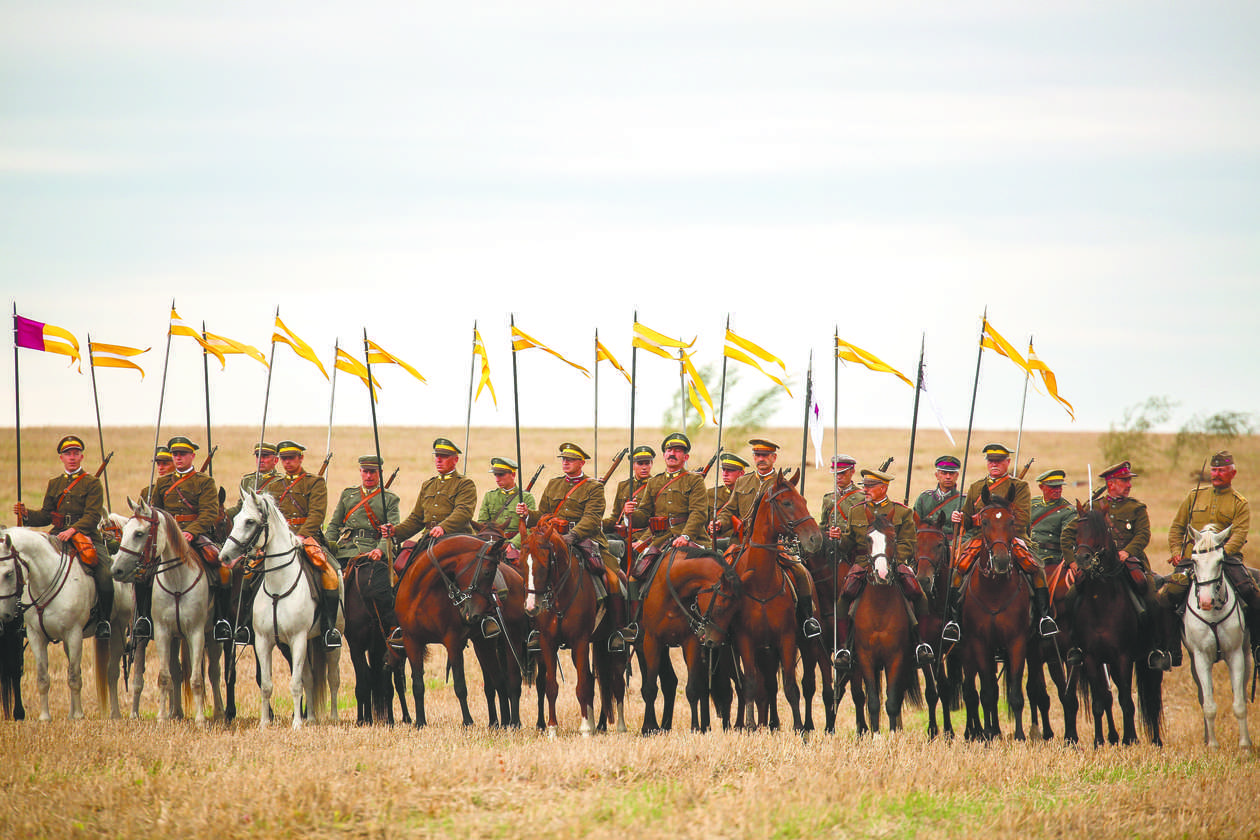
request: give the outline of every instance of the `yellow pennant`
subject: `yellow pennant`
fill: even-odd
[[[836,349],[836,357],[842,360],[863,365],[872,371],[891,373],[913,388],[914,384],[903,374],[874,355],[842,339],[837,336],[835,337]]]
[[[646,350],[663,358],[676,361],[678,359],[673,355],[664,348],[689,349],[695,344],[696,338],[688,343],[667,336],[649,328],[640,322],[635,321],[633,327],[632,346]]]
[[[1054,374],[1045,363],[1040,360],[1035,353],[1032,342],[1030,339],[1027,357],[1029,368],[1038,372],[1050,396],[1062,405],[1074,422],[1074,409],[1072,405],[1058,394],[1057,380]]]
[[[725,356],[745,363],[753,367],[778,384],[792,397],[791,391],[782,379],[764,369],[758,360],[778,365],[786,377],[786,367],[783,361],[754,343],[735,334],[728,328],[726,332],[726,343],[723,350]]]
[[[206,332],[205,337],[206,341],[224,355],[237,354],[245,355],[268,367],[267,360],[262,352],[253,346],[222,336]]]
[[[401,367],[421,382],[428,384],[427,380],[411,365],[386,351],[369,339],[367,343],[367,362],[374,364],[395,364]]]
[[[595,341],[596,355],[596,363],[603,361],[607,361],[617,370],[622,374],[628,383],[632,382],[630,374],[628,373],[600,340],[596,337]]]
[[[482,338],[475,328],[474,333],[474,341],[473,354],[480,357],[480,377],[475,394],[474,401],[478,400],[483,388],[488,388],[497,409],[497,399],[490,376],[490,369],[487,352]]]
[[[139,371],[143,380],[145,374],[143,369],[129,358],[148,352],[150,348],[141,349],[90,341],[89,346],[90,363],[95,367],[108,367],[128,369]]]
[[[193,338],[206,352],[216,357],[221,362],[221,369],[225,369],[226,365],[224,354],[216,347],[212,345],[203,338],[202,334],[181,318],[172,305],[169,333],[172,336],[185,336]]]
[[[536,348],[550,354],[583,373],[587,377],[591,376],[588,369],[567,359],[560,354],[536,339],[526,334],[514,325],[511,328],[513,350],[518,351],[531,348]]]
[[[982,347],[993,350],[999,354],[1008,358],[1024,371],[1026,375],[1031,375],[1031,370],[1028,364],[1013,346],[993,328],[986,318],[983,323],[982,335],[980,343]]]
[[[364,363],[351,356],[344,350],[338,347],[335,356],[335,368],[358,377],[369,390],[373,401],[377,400],[375,390],[381,387],[378,381],[373,377],[369,380],[369,372]]]
[[[280,342],[288,345],[301,357],[313,363],[327,379],[329,378],[326,370],[311,347],[287,327],[277,314],[275,321],[275,330],[271,339],[272,343]]]

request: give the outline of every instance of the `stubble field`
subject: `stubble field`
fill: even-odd
[[[156,723],[155,678],[147,679],[140,721],[104,721],[93,697],[84,696],[89,720],[69,722],[64,654],[53,652],[52,723],[0,721],[0,837],[239,837],[534,836],[875,837],[1244,837],[1260,833],[1260,773],[1252,753],[1240,750],[1221,665],[1217,669],[1219,753],[1206,753],[1193,681],[1184,666],[1165,678],[1165,747],[1104,748],[1006,740],[985,746],[926,739],[924,712],[910,711],[902,734],[856,738],[851,700],[845,695],[835,736],[760,732],[691,734],[681,686],[674,733],[653,737],[619,733],[579,739],[571,667],[560,693],[561,738],[550,742],[528,727],[518,732],[487,731],[475,659],[468,660],[476,728],[463,729],[440,651],[429,657],[427,729],[354,726],[353,675],[347,655],[342,658],[341,722],[292,731],[284,724],[260,732],[252,650],[238,655],[240,719],[199,730],[189,721]],[[407,511],[422,480],[433,471],[429,444],[438,433],[464,443],[456,430],[386,429],[381,436],[387,471],[402,466],[395,487]],[[1150,555],[1164,571],[1167,526],[1199,463],[1174,469],[1152,462],[1133,492],[1149,504],[1154,533]],[[1032,474],[1056,465],[1083,481],[1086,462],[1102,468],[1097,434],[1025,433],[1022,460],[1036,456]],[[114,510],[147,483],[152,430],[114,429],[106,432],[106,446],[117,451],[110,472]],[[36,429],[23,431],[24,500],[38,505],[46,479],[59,467],[52,447],[64,429]],[[896,455],[892,471],[905,478],[905,431],[841,430],[840,447],[868,465]],[[252,430],[217,430],[216,476],[233,498],[236,481],[251,465]],[[529,430],[522,438],[526,472],[545,462],[543,480],[558,473],[554,447],[569,439],[589,447],[589,430]],[[332,494],[356,480],[355,457],[372,450],[370,429],[337,430],[329,482]],[[515,455],[511,429],[473,430],[469,473],[483,491],[492,485],[486,472],[490,455]],[[921,435],[912,487],[915,494],[931,485],[931,460],[949,449],[926,446]],[[310,467],[318,467],[325,429],[277,429],[268,438],[290,437],[311,446]],[[16,498],[12,435],[0,449],[5,468],[0,500],[6,512]],[[1249,438],[1232,446],[1240,461],[1239,489],[1246,495],[1259,446]],[[786,449],[781,466],[799,462],[800,430],[769,431]],[[625,704],[632,733],[643,719],[636,672]],[[624,442],[625,431],[601,432],[600,469]],[[811,466],[806,492],[815,510],[830,480]],[[24,693],[29,709],[36,703],[33,661],[28,651]],[[994,439],[1015,442],[1010,432],[982,432],[972,445]],[[698,439],[693,460],[706,460],[715,442]],[[278,691],[275,706],[282,720],[291,710],[286,691]],[[521,701],[526,720],[532,722],[535,694],[529,689]],[[1088,743],[1092,725],[1083,713],[1078,723]],[[981,462],[973,458],[967,475],[978,478]],[[659,445],[659,429],[639,436]],[[100,462],[93,442],[85,463]],[[1056,701],[1054,731],[1063,731]],[[1085,498],[1083,485],[1065,494]]]

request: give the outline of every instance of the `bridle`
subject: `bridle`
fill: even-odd
[[[673,582],[671,575],[674,563],[678,555],[676,550],[670,553],[669,564],[665,571],[666,585],[672,599],[686,618],[689,627],[705,647],[715,648],[721,645],[720,637],[725,636],[712,617],[720,595],[724,595],[728,602],[733,602],[739,595],[739,579],[732,566],[727,566],[723,563],[723,570],[717,581],[710,585],[696,590],[691,606],[685,605]],[[699,608],[699,596],[711,592],[714,596],[710,601],[708,606],[702,613]]]
[[[927,525],[921,525],[916,530],[916,553],[915,560],[916,572],[921,560],[927,560],[930,568],[928,590],[935,592],[937,576],[948,567],[949,555],[949,541],[944,530],[938,527]],[[918,534],[931,534],[940,536],[941,540],[937,547],[936,557],[930,557],[926,554],[918,553],[917,538]]]
[[[11,599],[15,599],[16,613],[16,619],[20,620],[25,610],[29,606],[21,601],[21,596],[25,587],[25,579],[24,570],[25,562],[20,556],[11,541],[6,541],[10,552],[0,558],[0,563],[10,560],[14,560],[15,578],[15,585],[13,593],[0,594],[0,604]]]
[[[465,610],[463,605],[474,595],[478,593],[486,561],[494,551],[496,546],[494,542],[488,541],[478,550],[468,586],[461,590],[457,582],[459,573],[457,569],[454,577],[448,575],[441,565],[440,558],[434,553],[433,548],[444,537],[430,543],[425,550],[425,555],[443,581],[452,604],[459,608],[465,621],[471,620],[472,615],[470,610]]]
[[[981,520],[979,530],[987,552],[989,562],[981,565],[980,570],[983,575],[990,577],[1003,577],[1009,574],[1010,570],[1009,565],[1006,573],[1000,572],[993,568],[994,549],[999,546],[1003,547],[1007,556],[1012,557],[1011,541],[1007,539],[993,539],[986,531],[983,520]],[[989,505],[976,515],[979,521],[983,513],[991,507],[998,509],[998,516],[1004,515],[1011,516],[1012,514],[1009,508],[1002,505]],[[1007,561],[1013,566],[1013,562]]]
[[[159,561],[156,550],[157,533],[160,526],[157,509],[151,507],[151,516],[145,517],[136,512],[132,516],[133,520],[147,523],[150,529],[139,553],[120,543],[118,553],[137,557],[137,566],[132,580],[138,582],[151,580],[165,592],[173,597],[175,605],[175,629],[177,634],[182,634],[181,609],[182,597],[192,591],[206,574],[203,563],[196,563],[197,574],[185,588],[176,590],[168,587],[163,578],[163,573],[183,565],[184,561],[177,550],[171,560]]]
[[[575,602],[584,585],[583,576],[579,576],[576,588],[564,609],[560,609],[556,603],[557,594],[566,588],[574,575],[574,564],[572,555],[566,563],[557,563],[554,550],[549,541],[559,536],[554,531],[545,533],[547,544],[545,548],[545,573],[542,580],[542,586],[538,588],[526,588],[526,594],[535,596],[538,611],[550,611],[555,613],[562,621]],[[564,569],[559,580],[554,582],[555,568],[563,564]],[[533,547],[529,552],[529,558],[542,560]],[[542,536],[545,532],[536,532]]]

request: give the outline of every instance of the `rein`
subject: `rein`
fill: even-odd
[[[1199,589],[1211,585],[1214,591],[1224,592],[1224,600],[1217,607],[1217,596],[1213,596],[1213,611],[1217,611],[1229,604],[1229,609],[1216,620],[1209,620],[1199,609],[1196,597],[1189,599],[1187,612],[1211,630],[1216,647],[1216,657],[1219,662],[1221,658],[1222,646],[1218,628],[1238,612],[1240,600],[1229,583],[1224,578],[1223,564],[1215,577],[1204,581],[1194,580],[1194,596],[1197,596]]]
[[[554,570],[557,565],[553,549],[548,545],[546,549],[547,560],[546,565],[546,575],[543,579],[544,588],[526,589],[526,594],[535,595],[538,599],[538,609],[554,612],[559,619],[563,620],[576,601],[579,595],[584,589],[584,581],[580,575],[565,608],[561,609],[557,606],[556,599],[561,590],[566,589],[574,575],[574,563],[572,554],[564,564],[565,568],[559,581],[553,584]],[[532,548],[529,555],[534,556]]]
[[[281,593],[275,593],[268,590],[266,574],[282,570],[297,562],[300,543],[292,543],[288,549],[274,553],[266,553],[266,547],[271,541],[270,532],[269,511],[260,506],[260,520],[254,531],[244,541],[236,539],[231,533],[226,540],[239,546],[242,557],[254,551],[258,539],[262,535],[262,569],[261,592],[272,599],[273,627],[272,637],[277,639],[279,634],[278,615],[278,603],[294,591],[303,577],[299,570],[288,589]],[[290,559],[275,566],[267,566],[265,560],[280,557],[290,554]]]
[[[671,573],[678,554],[678,549],[670,553],[669,564],[665,571],[666,588],[674,602],[685,616],[689,627],[707,648],[718,646],[705,641],[706,633],[710,629],[716,633],[718,628],[711,617],[717,602],[717,593],[726,591],[725,580],[727,572],[723,572],[715,583],[696,591],[694,600],[690,607],[684,604],[672,580]],[[699,612],[698,599],[699,595],[710,592],[715,595],[703,613]],[[735,597],[732,593],[727,597]]]
[[[458,569],[454,579],[446,573],[433,549],[435,542],[426,547],[425,554],[443,581],[453,605],[457,607],[461,605],[477,592],[477,585],[481,577],[482,570],[493,543],[487,542],[478,551],[475,559],[476,563],[467,588],[462,590],[457,586]]]
[[[176,557],[169,559],[158,559],[156,548],[156,539],[159,526],[159,517],[156,509],[152,509],[152,517],[143,517],[136,513],[131,519],[148,523],[151,528],[140,552],[136,552],[120,544],[118,552],[137,557],[137,568],[134,577],[135,582],[152,581],[175,600],[175,629],[177,637],[183,635],[181,616],[182,597],[192,591],[205,575],[204,563],[197,562],[197,574],[187,587],[179,590],[169,588],[164,581],[165,573],[184,565],[184,561],[176,550]]]
[[[57,597],[68,582],[74,559],[64,547],[59,550],[59,560],[58,567],[46,589],[38,595],[32,595],[25,605],[19,597],[18,604],[19,614],[28,608],[35,608],[41,632],[46,638],[50,637],[44,622],[44,611]],[[12,555],[19,570],[19,580],[23,569],[26,573],[28,591],[34,584],[30,563],[23,558],[14,546]],[[51,548],[55,540],[48,536]]]

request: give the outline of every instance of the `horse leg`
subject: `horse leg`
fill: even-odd
[[[683,646],[684,660],[687,666],[687,677],[686,692],[691,714],[691,731],[696,732],[705,732],[711,727],[708,712],[709,700],[707,682],[699,640],[692,636],[685,641]]]
[[[964,739],[969,741],[983,738],[983,732],[980,722],[980,714],[979,710],[980,700],[976,685],[976,681],[979,675],[973,660],[969,656],[963,667],[962,689],[966,711],[964,734]]]
[[[199,726],[204,726],[206,722],[205,707],[205,642],[203,626],[195,628],[189,635],[188,641],[190,660],[189,666],[194,702],[194,723]]]
[[[275,639],[265,634],[260,632],[255,634],[255,656],[260,696],[260,729],[266,729],[271,720],[271,701],[273,690],[273,675],[272,652],[275,645]]]
[[[81,630],[76,627],[66,634],[64,641],[64,647],[68,660],[68,682],[70,697],[70,708],[69,719],[73,720],[82,719],[84,715],[81,698],[82,680],[82,655],[83,639]]]
[[[404,659],[391,674],[393,685],[398,698],[401,711],[401,719],[404,724],[411,724],[412,720],[406,700],[406,660]],[[390,712],[392,718],[392,702],[390,703]]]
[[[1110,694],[1105,685],[1105,676],[1101,673],[1102,668],[1094,662],[1092,657],[1087,657],[1083,665],[1084,673],[1090,692],[1090,703],[1094,721],[1094,745],[1096,749],[1105,744],[1102,723],[1104,712],[1111,702]]]
[[[28,622],[27,631],[29,642],[35,658],[37,690],[39,694],[40,712],[39,721],[51,721],[49,702],[50,682],[48,652],[49,641],[38,628],[38,624],[34,625]]]
[[[326,670],[325,674],[329,707],[329,720],[334,723],[339,722],[340,660],[341,648],[325,649],[324,659]],[[322,644],[322,637],[319,642]]]
[[[1029,729],[1031,735],[1040,732],[1041,740],[1049,740],[1054,737],[1050,719],[1050,697],[1047,689],[1041,654],[1042,646],[1036,641],[1029,643],[1029,654],[1027,662],[1027,691],[1030,714]],[[1037,725],[1040,718],[1040,729]]]
[[[866,708],[866,692],[863,678],[859,675],[850,679],[850,690],[855,709],[855,729],[858,736],[864,735],[869,731]]]
[[[165,623],[157,619],[156,614],[153,618],[153,639],[158,656],[158,722],[170,721],[174,713],[174,694],[177,689],[174,684],[172,671],[179,667],[173,664],[173,658],[178,656],[178,651],[172,652],[172,639]]]
[[[472,726],[474,722],[468,703],[468,692],[464,665],[463,648],[463,640],[449,634],[443,643],[447,650],[448,662],[450,668],[454,691],[460,706],[462,722],[462,726]]]
[[[576,673],[576,694],[581,714],[582,721],[579,728],[580,734],[584,737],[589,737],[594,729],[594,682],[590,660],[590,644],[579,642],[573,646],[571,653]]]
[[[885,707],[889,722],[889,733],[899,731],[902,727],[901,716],[907,678],[904,660],[887,669],[885,673],[886,698]]]
[[[410,662],[412,670],[412,687],[414,711],[414,724],[417,729],[426,726],[425,704],[424,665],[426,650],[425,645],[418,645],[411,641],[410,637],[405,637],[405,648],[408,662]]]
[[[308,640],[304,632],[298,632],[289,643],[291,656],[290,667],[291,671],[290,686],[290,691],[293,703],[293,715],[292,726],[294,730],[300,729],[303,722],[302,710],[304,691],[309,680],[313,686],[313,682],[310,678],[307,647]],[[313,715],[315,710],[307,709],[307,715]],[[312,696],[313,692],[306,692],[306,696]]]
[[[880,670],[872,661],[863,668],[864,691],[866,696],[867,713],[872,734],[879,733],[881,724],[880,715],[880,697],[881,693]]]
[[[369,660],[369,653],[358,637],[348,633],[346,641],[350,649],[350,654],[355,677],[356,725],[371,725],[373,718],[373,703],[377,677]]]
[[[817,691],[817,684],[813,657],[809,640],[804,640],[800,648],[802,654],[803,670],[800,683],[800,691],[803,702],[803,731],[814,731],[813,712],[813,699]]]
[[[547,706],[546,730],[548,738],[553,739],[557,738],[558,726],[556,707],[558,695],[558,649],[548,640],[544,639],[541,652],[543,659],[541,671],[545,682],[544,690],[540,694],[540,700],[545,695]]]
[[[756,653],[751,637],[745,633],[741,633],[735,640],[743,670],[743,681],[744,699],[746,706],[761,709],[764,705],[765,688],[763,678],[759,671],[756,659]],[[757,722],[750,713],[749,718],[749,729],[755,729]]]
[[[1247,639],[1244,635],[1241,645],[1231,653],[1228,659],[1228,664],[1233,695],[1233,712],[1238,724],[1239,732],[1239,748],[1247,748],[1251,747],[1247,718],[1246,680],[1248,673]]]
[[[1122,744],[1126,746],[1137,743],[1135,715],[1135,707],[1132,690],[1133,663],[1123,654],[1116,666],[1111,672],[1122,713],[1123,727]]]
[[[666,731],[672,731],[672,721],[677,695],[678,678],[673,663],[669,647],[662,644],[659,649],[658,670],[657,674],[662,700],[662,709],[660,729]]]
[[[1025,706],[1024,687],[1024,670],[1025,666],[1024,651],[1019,643],[1013,645],[1008,657],[1007,667],[1007,701],[1015,722],[1014,738],[1018,741],[1024,741],[1023,714]],[[1045,701],[1048,716],[1048,694]],[[1041,688],[1044,694],[1044,682]]]

